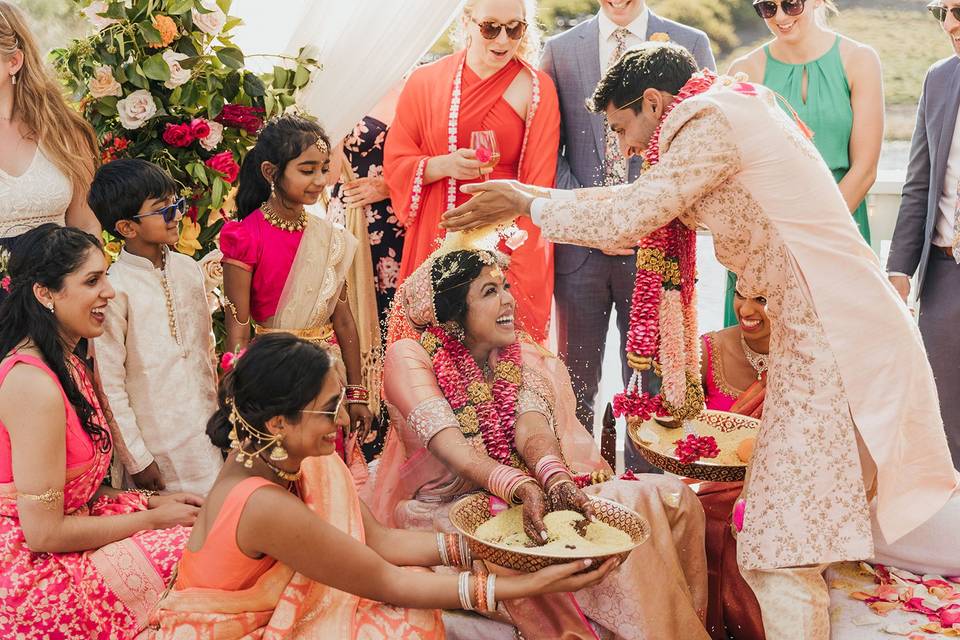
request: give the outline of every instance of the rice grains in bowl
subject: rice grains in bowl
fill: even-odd
[[[574,523],[583,517],[574,512],[554,512],[544,517],[550,539],[547,545],[527,547],[529,540],[522,530],[522,512],[510,510],[503,513],[499,524],[483,525],[493,519],[489,505],[489,495],[485,493],[474,493],[460,499],[451,507],[450,520],[458,530],[466,536],[474,556],[511,569],[530,572],[550,565],[590,558],[598,565],[610,557],[619,557],[621,561],[637,546],[649,539],[650,527],[646,520],[632,510],[604,498],[590,496],[597,521],[610,527],[596,527],[592,522],[585,527],[586,538],[580,535]],[[497,542],[482,539],[484,535],[501,540]]]

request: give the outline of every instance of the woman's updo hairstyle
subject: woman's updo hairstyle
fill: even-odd
[[[232,410],[230,403],[234,402],[238,412],[253,428],[266,433],[266,422],[279,415],[295,425],[300,419],[300,412],[319,395],[327,373],[332,369],[333,359],[326,349],[286,333],[270,333],[255,339],[221,381],[218,394],[218,408],[208,421],[206,431],[212,442],[223,450],[229,448],[232,425],[229,418]],[[239,421],[236,428],[239,441],[251,439],[256,443],[260,441],[255,434],[249,433]]]
[[[40,285],[52,292],[62,291],[66,277],[80,269],[92,250],[102,256],[100,245],[95,237],[76,228],[47,223],[32,229],[19,238],[7,268],[10,279],[8,295],[0,306],[0,357],[5,357],[15,348],[27,339],[35,345],[48,367],[54,372],[68,400],[76,412],[85,431],[102,451],[109,451],[110,440],[91,403],[81,392],[71,371],[75,364],[64,343],[56,316],[43,306],[34,293],[34,285]]]
[[[493,265],[506,266],[503,258],[492,252],[476,250],[458,250],[440,256],[434,262],[431,268],[431,281],[434,292],[434,307],[437,321],[440,325],[451,321],[463,326],[468,312],[467,300],[470,284],[481,275],[484,268]]]
[[[260,131],[255,144],[247,154],[242,162],[236,199],[237,205],[236,218],[241,220],[258,208],[271,196],[271,184],[263,175],[261,166],[264,161],[269,162],[277,167],[276,177],[272,185],[280,196],[284,197],[282,177],[288,163],[298,157],[311,146],[318,145],[326,149],[329,155],[330,143],[328,136],[317,122],[308,118],[292,114],[286,114],[270,119]]]

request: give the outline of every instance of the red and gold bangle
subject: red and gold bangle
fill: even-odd
[[[487,611],[487,600],[486,587],[487,589],[486,573],[486,569],[479,569],[474,575],[474,591],[475,593],[474,604],[477,610],[482,611]]]
[[[369,391],[361,385],[346,385],[345,400],[347,404],[367,404],[369,400]]]

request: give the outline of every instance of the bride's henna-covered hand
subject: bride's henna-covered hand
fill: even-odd
[[[550,511],[568,510],[575,511],[582,514],[589,519],[592,519],[594,515],[594,508],[587,495],[571,481],[561,480],[551,484],[547,494],[551,506]]]
[[[547,499],[539,485],[535,482],[525,482],[517,488],[516,494],[522,503],[524,531],[531,540],[539,545],[545,543],[547,539],[546,526],[542,520],[547,510]]]

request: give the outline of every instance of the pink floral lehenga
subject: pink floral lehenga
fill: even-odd
[[[182,527],[142,531],[128,538],[89,551],[62,553],[35,553],[27,545],[19,519],[16,496],[17,492],[12,476],[10,439],[4,426],[0,424],[0,613],[0,638],[103,639],[133,638],[144,626],[149,612],[160,598],[185,545],[189,530]],[[147,509],[147,498],[137,493],[103,496],[91,501],[106,475],[110,464],[112,445],[104,453],[83,430],[78,415],[63,394],[66,413],[66,477],[64,503],[65,514],[76,517],[95,517],[130,513]],[[14,365],[21,363],[42,369],[56,379],[52,371],[37,357],[17,353],[0,365],[0,385]],[[101,422],[106,424],[96,395],[82,365],[76,360],[74,368],[81,391],[92,403]]]

